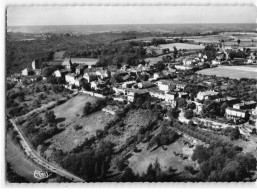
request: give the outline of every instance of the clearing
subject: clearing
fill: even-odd
[[[140,174],[140,175],[146,172],[148,167],[150,163],[154,164],[156,160],[160,163],[160,166],[163,171],[168,171],[171,166],[173,170],[174,169],[177,169],[177,173],[184,173],[188,172],[183,168],[187,165],[190,165],[194,167],[194,169],[197,169],[198,165],[198,164],[191,159],[192,154],[195,147],[195,145],[199,145],[198,144],[196,140],[191,140],[185,137],[180,137],[178,140],[171,144],[162,147],[158,147],[158,148],[152,151],[147,150],[146,147],[147,144],[139,143],[138,148],[142,149],[142,151],[138,153],[134,153],[134,155],[128,159],[129,163],[129,165],[133,170],[136,173]],[[190,148],[189,146],[184,144],[184,141],[189,142],[194,146]]]
[[[219,67],[201,70],[197,72],[198,74],[211,75],[215,75],[218,77],[228,77],[234,79],[246,78],[255,79],[257,78],[257,68],[248,66],[217,66]]]
[[[82,110],[86,102],[90,102],[92,105],[96,100],[97,98],[91,96],[86,94],[79,94],[66,102],[54,108],[53,111],[54,111],[60,126],[64,126],[65,130],[48,140],[51,144],[51,147],[58,148],[66,152],[68,152],[75,148],[84,142],[86,138],[88,138],[95,135],[97,129],[103,130],[105,126],[109,121],[113,119],[114,116],[108,113],[101,111],[95,112],[85,117],[81,117]],[[79,127],[76,131],[74,128],[75,125]]]
[[[78,95],[72,98],[63,104],[60,105],[55,107],[53,110],[56,116],[57,120],[63,121],[62,123],[66,125],[67,125],[73,122],[74,120],[75,119],[80,118],[80,114],[81,114],[86,102],[90,102],[92,105],[96,100],[96,98],[86,94],[78,94]]]
[[[70,125],[66,126],[66,129],[62,132],[54,136],[50,139],[47,141],[51,143],[51,147],[56,148],[58,148],[64,151],[64,152],[68,152],[80,145],[84,142],[86,138],[90,138],[96,134],[96,130],[103,130],[105,126],[109,121],[113,119],[114,116],[108,113],[101,111],[93,113],[92,114],[86,117],[81,117],[83,118],[77,117]],[[77,130],[74,129],[75,124],[81,127]]]

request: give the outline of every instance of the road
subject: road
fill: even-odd
[[[84,182],[86,181],[65,170],[50,163],[40,156],[30,145],[26,139],[25,136],[23,136],[22,132],[18,127],[11,117],[10,119],[9,119],[13,126],[15,131],[18,133],[21,139],[21,141],[20,142],[25,152],[30,158],[43,167],[47,170],[48,170],[57,174],[74,182]]]

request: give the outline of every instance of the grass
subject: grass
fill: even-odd
[[[23,152],[12,140],[9,134],[6,134],[6,161],[10,163],[11,167],[15,173],[16,172],[19,175],[27,179],[28,181],[33,182],[38,182],[39,180],[35,178],[34,177],[34,171],[37,170],[43,171],[41,167],[26,157],[26,156]]]
[[[113,119],[113,115],[101,111],[93,113],[86,117],[81,118],[81,114],[84,106],[87,101],[93,104],[96,100],[96,98],[85,94],[78,94],[78,95],[69,100],[63,104],[58,106],[53,109],[57,118],[60,122],[59,125],[63,123],[65,130],[49,139],[48,142],[50,142],[52,146],[62,149],[64,151],[69,152],[74,148],[82,143],[85,139],[95,135],[96,130],[101,129],[102,131],[109,120]],[[77,130],[74,128],[76,125],[82,127]]]
[[[82,112],[84,106],[86,102],[90,102],[92,105],[96,100],[96,98],[86,94],[78,94],[78,95],[72,98],[63,104],[60,105],[55,107],[53,110],[56,116],[56,118],[64,119],[66,120],[62,123],[66,125],[69,124],[74,121],[74,119],[78,118]]]
[[[54,148],[59,148],[66,152],[70,151],[77,146],[83,143],[85,139],[95,135],[97,129],[103,130],[108,121],[112,120],[114,116],[105,112],[101,111],[92,114],[86,117],[81,118],[77,116],[76,120],[66,127],[66,129],[62,132],[52,137],[49,141]],[[77,125],[81,127],[81,128],[77,130],[73,128]]]
[[[233,79],[248,78],[256,79],[257,77],[257,70],[255,67],[245,66],[218,66],[220,67],[206,69],[198,71],[197,73],[207,75],[215,75],[219,77],[228,77]]]
[[[157,149],[150,152],[146,149],[146,144],[139,144],[139,148],[143,150],[139,153],[134,153],[134,155],[128,159],[129,163],[129,165],[132,169],[135,172],[141,175],[142,174],[146,172],[148,167],[150,163],[154,164],[156,160],[160,163],[160,166],[163,172],[168,171],[171,166],[173,169],[177,169],[177,172],[180,172],[185,173],[184,168],[187,165],[192,165],[193,167],[197,167],[197,163],[191,160],[191,157],[193,153],[194,148],[190,148],[186,145],[184,145],[183,141],[186,138],[182,137],[176,141],[176,142],[166,146],[164,146],[164,150],[162,147],[158,147]],[[180,156],[175,156],[174,152],[176,153],[183,154],[183,156],[187,156],[188,158],[183,160]]]
[[[104,139],[110,141],[116,144],[118,148],[125,143],[128,138],[137,134],[140,127],[143,126],[147,126],[150,122],[154,121],[157,117],[156,113],[153,112],[149,110],[138,109],[140,110],[130,110],[127,114],[124,119],[124,127],[122,128],[123,130],[120,135],[114,135],[110,134]],[[119,127],[115,126],[110,130],[115,129],[116,129]]]

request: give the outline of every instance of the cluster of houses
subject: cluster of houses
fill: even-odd
[[[197,52],[193,53],[188,58],[180,59],[180,63],[175,64],[175,69],[170,67],[168,63],[165,70],[159,71],[151,64],[146,63],[145,65],[140,64],[137,66],[131,67],[127,65],[123,65],[119,70],[114,70],[110,67],[105,69],[101,67],[96,66],[97,59],[79,58],[65,58],[65,52],[56,52],[53,56],[53,60],[44,63],[44,65],[49,66],[57,65],[59,68],[52,73],[57,78],[63,78],[68,86],[72,89],[72,86],[82,89],[86,83],[90,88],[85,90],[97,91],[102,94],[103,90],[109,89],[108,95],[112,95],[115,100],[122,101],[133,102],[136,97],[144,97],[149,96],[160,101],[162,103],[175,108],[177,104],[176,99],[179,98],[189,99],[189,94],[185,92],[187,84],[175,79],[169,80],[178,72],[174,69],[181,70],[189,70],[197,67],[201,67],[208,60],[207,56]],[[229,106],[225,111],[225,116],[236,121],[239,119],[248,119],[255,115],[253,111],[256,106],[256,102],[239,102],[237,98],[229,97],[223,98],[219,98],[219,92],[213,91],[202,91],[198,93],[194,101],[196,108],[194,111],[199,114],[202,112],[203,106],[203,101],[208,99],[217,101],[218,102],[227,102]],[[34,71],[35,75],[40,75],[42,70],[38,60],[33,60],[31,69],[25,69],[22,71],[22,75],[29,75],[29,71]],[[220,60],[224,58],[225,54],[219,53],[217,56],[217,60],[210,63],[214,66],[218,65]],[[113,80],[114,77],[119,77],[119,81],[114,83]],[[255,55],[251,55],[251,59],[255,59]]]

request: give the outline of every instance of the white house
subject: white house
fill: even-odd
[[[212,60],[211,63],[213,65],[220,65],[221,63],[221,61],[219,60]]]
[[[170,102],[171,103],[176,97],[176,93],[169,92],[165,94],[165,100],[166,102]]]
[[[75,76],[77,76],[73,73],[69,73],[71,74],[66,74],[65,77],[65,81],[70,84],[71,84],[71,85],[75,83]]]
[[[157,84],[159,88],[159,90],[165,91],[169,91],[170,82],[168,81],[162,80],[164,81],[158,81]]]
[[[97,72],[96,70],[96,75],[100,77],[101,79],[110,78],[111,77],[111,73],[107,70],[98,70]]]
[[[28,69],[26,68],[21,71],[21,75],[26,76],[28,76]]]
[[[84,77],[87,81],[89,83],[93,81],[97,80],[97,77],[95,73],[91,72],[86,72],[85,74],[84,72],[83,79]]]
[[[247,112],[246,110],[231,108],[232,107],[227,107],[225,111],[227,119],[228,118],[241,118],[245,119],[246,118],[248,113]]]
[[[75,78],[74,84],[79,87],[83,85],[85,80],[83,77],[77,77],[79,78]]]
[[[207,91],[201,92],[198,93],[196,99],[200,100],[213,99],[217,98],[217,97],[219,93],[220,92],[216,92],[212,90],[211,91]]]
[[[129,82],[125,82],[122,84],[122,88],[131,88],[132,86],[132,85],[136,84],[136,81],[127,81]]]
[[[175,68],[179,70],[192,70],[194,67],[192,65],[188,66],[182,65],[175,65]]]

